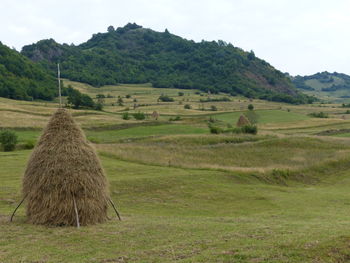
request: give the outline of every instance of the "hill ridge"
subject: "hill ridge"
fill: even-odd
[[[78,45],[59,44],[52,39],[43,40],[31,45],[24,46],[21,53],[36,62],[51,70],[55,70],[55,63],[60,62],[62,66],[62,76],[69,79],[87,83],[97,87],[105,85],[113,85],[123,83],[143,83],[150,82],[154,87],[191,89],[197,89],[212,93],[223,92],[235,95],[239,94],[251,98],[257,98],[275,101],[282,101],[292,103],[308,103],[311,99],[297,91],[291,81],[281,72],[277,70],[265,61],[256,57],[253,51],[247,52],[221,40],[217,41],[206,41],[196,42],[182,38],[171,33],[167,30],[160,32],[145,28],[134,23],[130,23],[123,27],[115,28],[109,25],[107,32],[94,34],[89,40]]]

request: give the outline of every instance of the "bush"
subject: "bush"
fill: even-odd
[[[126,98],[131,98],[131,96],[132,95],[128,94],[127,93]]]
[[[257,126],[253,125],[246,125],[242,127],[241,126],[242,133],[257,134],[258,128],[257,130]]]
[[[318,113],[314,112],[315,113],[310,113],[309,116],[317,118],[327,118],[329,117],[327,113],[321,112]]]
[[[94,107],[95,110],[102,111],[103,109],[103,104],[101,103],[96,103]]]
[[[169,118],[169,121],[180,121],[181,119],[181,117],[179,116],[177,116],[173,118]]]
[[[122,114],[122,119],[127,120],[131,119],[130,118],[129,114],[130,113],[126,112]]]
[[[159,101],[166,102],[173,102],[174,100],[174,99],[166,95],[161,95],[158,99]]]
[[[178,96],[184,96],[184,93],[182,92],[178,92]]]
[[[227,97],[215,98],[211,98],[209,97],[205,99],[200,99],[200,102],[225,102],[232,101]]]
[[[184,107],[184,109],[191,109],[191,105],[189,104],[185,104]]]
[[[0,132],[0,142],[5,152],[6,151],[12,151],[14,150],[16,145],[18,141],[18,137],[16,133],[12,131],[8,130],[7,130]]]
[[[33,149],[35,145],[34,141],[26,141],[24,145],[23,146],[24,149]]]
[[[123,106],[123,100],[119,95],[118,97],[117,103],[119,106]]]
[[[209,123],[213,123],[217,122],[217,119],[216,119],[211,116],[210,116],[208,120]]]
[[[215,105],[211,105],[211,108],[210,106],[211,111],[217,111],[217,107]]]
[[[142,112],[136,112],[138,113],[134,113],[133,116],[136,120],[144,120],[146,117],[144,113]]]
[[[215,134],[219,134],[224,132],[225,131],[221,128],[216,126],[210,125],[209,124],[210,133]]]
[[[248,110],[254,110],[254,108],[253,104],[249,104],[248,106]]]

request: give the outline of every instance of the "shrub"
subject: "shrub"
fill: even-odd
[[[182,92],[178,92],[178,96],[184,96],[184,93]]]
[[[249,104],[248,106],[248,110],[254,110],[254,108],[253,104]]]
[[[169,118],[169,121],[180,121],[181,119],[181,117],[179,116],[177,116],[173,118]]]
[[[158,99],[159,101],[166,102],[173,102],[174,100],[174,99],[166,95],[161,95]]]
[[[185,104],[184,107],[184,109],[191,109],[191,105],[189,104]]]
[[[136,120],[144,120],[146,117],[144,113],[142,112],[136,112],[138,113],[134,113],[133,116]]]
[[[103,104],[101,103],[96,103],[94,107],[95,110],[102,111],[103,109]]]
[[[132,95],[128,94],[127,93],[126,98],[131,98],[131,96]]]
[[[18,137],[16,133],[12,131],[8,130],[7,130],[0,132],[0,142],[5,152],[6,151],[12,151],[14,150],[16,145],[18,141]]]
[[[211,105],[211,108],[210,106],[211,111],[217,111],[217,107],[215,105]]]
[[[211,98],[209,97],[205,99],[200,99],[200,102],[223,102],[232,101],[227,97],[215,98]]]
[[[208,120],[208,122],[213,123],[217,122],[217,119],[216,119],[211,116],[210,116]]]
[[[258,128],[257,130],[257,126],[253,125],[246,125],[242,127],[241,126],[242,133],[257,134]]]
[[[119,106],[123,106],[123,100],[119,95],[118,97],[117,103]]]
[[[215,134],[219,134],[224,132],[225,131],[221,128],[217,126],[209,125],[210,133]]]
[[[309,116],[317,118],[327,118],[329,117],[327,113],[321,112],[318,113],[314,112],[315,113],[310,113]]]
[[[129,114],[130,113],[126,112],[122,114],[122,119],[127,120],[131,119],[130,118]]]
[[[34,141],[26,141],[23,146],[24,149],[33,149],[35,145]]]

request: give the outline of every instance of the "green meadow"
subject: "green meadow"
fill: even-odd
[[[81,83],[65,81],[92,96],[101,93],[110,94],[115,97],[106,99],[104,111],[69,110],[96,148],[109,182],[109,191],[121,214],[122,221],[117,220],[111,207],[109,213],[111,220],[103,224],[78,228],[72,227],[49,227],[27,224],[24,206],[20,208],[11,224],[8,218],[21,199],[21,182],[31,149],[24,149],[21,145],[37,141],[50,116],[57,107],[57,103],[28,102],[0,99],[0,128],[13,130],[18,134],[19,144],[14,152],[0,152],[0,262],[10,263],[57,262],[225,262],[349,262],[350,256],[350,141],[348,132],[337,134],[338,130],[350,129],[350,120],[341,117],[344,110],[338,104],[320,105],[292,105],[228,96],[230,101],[200,103],[202,97],[221,98],[226,94],[198,94],[191,90],[184,90],[185,96],[178,96],[179,90],[167,90],[153,89],[149,85],[107,86],[98,90]],[[258,135],[228,133],[211,135],[208,126],[209,122],[226,127],[234,126],[240,115],[246,113],[248,104],[253,104],[257,119]],[[122,113],[127,111],[131,113],[139,111],[146,114],[146,120],[123,120]],[[163,92],[175,98],[174,102],[158,104],[157,99]],[[326,119],[310,117],[308,113],[326,111],[330,117]],[[144,105],[133,110],[133,100],[124,97],[129,94]],[[126,101],[124,106],[112,105],[119,95]],[[150,114],[155,110],[161,115],[156,121]],[[186,103],[193,105],[192,109],[183,109]],[[210,111],[210,105],[216,105],[217,111]]]

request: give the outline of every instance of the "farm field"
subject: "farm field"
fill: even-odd
[[[0,128],[15,130],[19,140],[18,148],[12,152],[0,152],[0,262],[100,262],[348,262],[350,257],[350,141],[349,137],[350,116],[340,104],[293,105],[249,99],[221,94],[205,94],[192,90],[156,89],[146,85],[131,85],[107,86],[97,89],[81,83],[65,80],[65,86],[71,85],[95,98],[97,94],[109,94],[113,98],[106,98],[103,111],[75,110],[70,111],[96,149],[108,177],[111,196],[118,206],[123,220],[118,222],[110,208],[109,214],[112,219],[106,223],[77,229],[73,227],[46,227],[27,224],[23,206],[19,209],[13,222],[9,223],[9,216],[21,199],[21,180],[32,149],[25,149],[29,143],[35,144],[48,120],[57,107],[57,103],[16,101],[0,98]],[[240,115],[246,114],[248,104],[253,104],[258,128],[258,135],[237,134],[233,133],[211,134],[207,123],[225,127],[234,127]],[[174,98],[174,102],[160,102],[156,100],[162,93]],[[327,113],[330,118],[314,118],[308,114],[322,111]],[[132,115],[140,111],[146,114],[146,120],[136,120]],[[230,101],[199,101],[218,98],[227,97]],[[115,104],[119,95],[123,100],[123,107]],[[131,117],[128,121],[122,118],[124,112],[129,112]],[[160,114],[158,120],[150,116],[155,110]],[[192,109],[185,109],[184,104],[190,104]],[[210,110],[212,105],[216,107],[216,111]],[[135,98],[138,104],[134,110]]]

